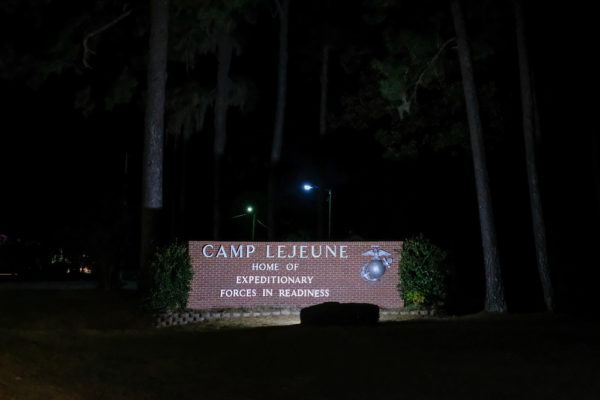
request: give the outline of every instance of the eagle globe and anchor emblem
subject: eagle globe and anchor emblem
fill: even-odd
[[[380,248],[383,246],[373,245],[370,250],[362,254],[364,256],[372,256],[372,260],[364,264],[360,269],[360,274],[363,280],[370,282],[377,282],[391,265],[393,261],[392,257],[385,258],[392,255],[388,252]]]

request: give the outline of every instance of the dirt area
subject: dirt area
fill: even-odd
[[[287,326],[300,324],[300,316],[297,314],[291,314],[287,315],[271,315],[228,317],[224,317],[209,319],[203,321],[190,324],[189,327],[206,328],[214,328],[218,329],[225,328],[252,328],[272,326]],[[424,319],[432,317],[412,314],[400,314],[398,311],[393,313],[381,313],[379,321],[381,323]]]

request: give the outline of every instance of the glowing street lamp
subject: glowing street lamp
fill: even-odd
[[[250,205],[246,207],[246,213],[245,213],[232,217],[232,219],[235,219],[247,216],[247,215],[251,215],[252,217],[252,234],[251,238],[253,242],[255,238],[255,232],[256,218],[256,214],[254,208]],[[262,224],[259,220],[258,222]]]
[[[256,219],[256,215],[252,206],[248,206],[246,209],[247,213],[252,215],[252,233],[251,240],[254,241],[255,237],[255,229]]]
[[[331,240],[331,227],[332,205],[332,189],[327,189],[328,195],[328,240]],[[311,183],[306,183],[304,184],[303,185],[303,189],[308,192],[314,189],[321,190],[318,186],[310,184]]]

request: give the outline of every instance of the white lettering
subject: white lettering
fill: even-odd
[[[306,245],[301,245],[300,248],[300,258],[308,258],[307,251],[308,250]]]
[[[215,246],[211,244],[207,244],[202,247],[202,254],[207,258],[248,258],[256,251],[256,247],[250,244],[245,246],[243,245],[236,246],[231,244],[228,250],[224,245],[219,245],[217,250],[215,254]]]
[[[239,275],[235,277],[235,283],[238,284],[305,284],[311,284],[315,276],[289,276],[285,275],[281,276],[277,275],[253,275],[243,276]]]
[[[315,245],[311,246],[311,253],[313,258],[320,258],[322,253],[322,246],[313,246]],[[318,254],[315,254],[315,247],[318,248],[319,252]]]
[[[216,256],[217,258],[222,257],[227,258],[227,255],[224,246],[221,245],[219,248],[219,249]]]
[[[288,263],[286,266],[286,268],[288,271],[297,270],[298,266],[298,264],[296,263]]]
[[[257,296],[257,290],[255,289],[221,289],[220,292],[220,297],[253,297]]]
[[[270,247],[272,246],[268,245],[266,247],[266,258],[274,258],[274,255],[270,255]]]
[[[252,266],[252,270],[255,271],[257,270],[262,271],[279,271],[279,264],[277,263],[253,263]]]
[[[327,245],[326,248],[326,257],[330,257],[329,256],[330,253],[335,259],[336,255],[337,246],[333,246],[333,248],[329,245]]]
[[[292,248],[293,251],[292,254],[288,254],[288,258],[294,258],[296,255],[296,245],[293,245]]]
[[[340,254],[339,253],[340,258],[348,258],[347,252],[348,246],[349,245],[341,245],[339,250]]]
[[[230,254],[232,258],[237,257],[243,257],[243,246],[241,245],[240,244],[237,248],[233,245],[231,245],[230,248]]]
[[[290,259],[297,258],[306,259],[311,258],[315,259],[322,258],[348,258],[348,245],[281,245],[277,245],[277,249],[272,249],[272,245],[266,244],[266,258],[270,259],[277,258],[281,259],[286,258]],[[205,244],[202,248],[202,253],[205,258],[248,258],[256,252],[256,246],[252,244],[242,245],[229,245],[229,247],[222,245]]]
[[[279,297],[312,297],[316,298],[323,297],[329,297],[329,289],[279,289],[278,292]]]
[[[214,253],[212,253],[214,246],[210,244],[203,245],[202,252],[205,257],[209,258],[213,257]],[[209,254],[208,249],[210,249],[210,253]]]

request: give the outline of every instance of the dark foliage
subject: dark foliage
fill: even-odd
[[[398,288],[401,296],[407,305],[413,304],[420,305],[434,305],[443,304],[447,294],[448,274],[448,268],[446,264],[446,252],[432,243],[422,235],[406,240],[403,244],[399,266],[400,281]]]
[[[148,272],[149,296],[146,300],[147,307],[155,311],[176,310],[185,309],[187,305],[191,282],[193,275],[191,260],[186,246],[175,243],[157,251],[151,264]]]

